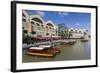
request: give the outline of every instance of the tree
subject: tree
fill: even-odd
[[[69,34],[68,28],[66,28],[65,32],[64,35],[65,33],[65,38],[68,38]]]
[[[64,31],[60,31],[60,35],[64,40]]]
[[[32,44],[36,41],[33,37],[32,39],[32,36],[28,35],[28,33],[23,32],[23,43],[29,44],[32,43]]]
[[[72,37],[72,33],[74,32],[70,31],[68,35],[68,38],[71,38]]]
[[[23,34],[23,43],[25,43],[30,44],[31,42],[31,37],[28,35],[24,33]]]
[[[60,24],[58,26],[58,35],[62,37],[64,40],[64,38],[68,38],[69,33],[68,29],[65,25],[64,23]]]

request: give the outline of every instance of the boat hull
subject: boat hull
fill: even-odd
[[[28,49],[28,50],[27,54],[37,56],[46,56],[44,57],[48,56],[46,57],[52,57],[56,55],[56,54],[60,52],[61,51],[57,48],[45,48],[47,49],[40,50],[32,49]]]
[[[49,57],[53,57],[55,55],[53,54],[48,53],[44,53],[32,52],[27,52],[27,54],[37,56]]]

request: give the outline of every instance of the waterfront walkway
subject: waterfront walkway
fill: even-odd
[[[67,40],[63,39],[65,40],[55,40],[51,41],[39,42],[32,44],[23,44],[22,46],[23,48],[27,48],[33,46],[41,45],[48,44],[52,44],[53,42],[53,44],[61,42],[72,42],[77,40],[73,39],[65,39]]]

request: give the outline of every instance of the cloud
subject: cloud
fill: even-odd
[[[60,12],[58,13],[61,17],[68,16],[68,13],[66,12]]]
[[[77,22],[78,23],[76,23],[73,25],[79,26],[81,24]]]
[[[45,12],[41,11],[37,11],[37,15],[38,14],[43,17],[45,14]]]

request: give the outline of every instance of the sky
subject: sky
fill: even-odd
[[[65,12],[51,11],[44,11],[30,10],[24,10],[30,15],[35,14],[39,14],[43,19],[44,21],[48,21],[49,20],[54,21],[52,22],[56,24],[56,25],[64,23],[66,27],[73,28],[78,28],[85,29],[89,31],[90,31],[91,27],[90,29],[91,25],[91,14],[90,13],[86,13],[72,12]]]

